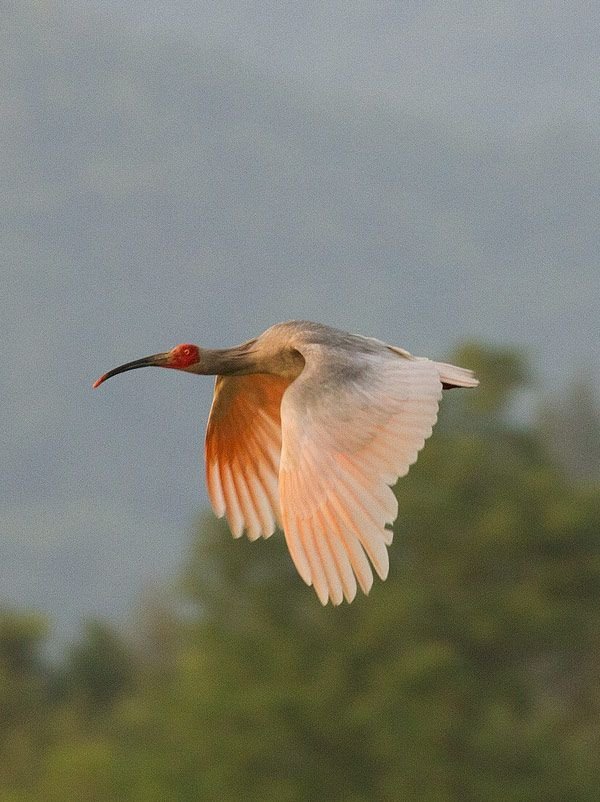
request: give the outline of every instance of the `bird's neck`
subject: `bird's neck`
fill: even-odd
[[[251,340],[235,347],[223,349],[200,349],[200,362],[185,369],[191,372],[203,375],[217,375],[230,376],[254,374],[270,374],[293,380],[299,375],[304,366],[304,358],[295,348],[266,348],[260,340]]]
[[[198,364],[190,367],[189,371],[203,375],[245,375],[254,373],[263,372],[256,356],[252,350],[250,342],[242,345],[224,349],[201,349],[201,359]]]

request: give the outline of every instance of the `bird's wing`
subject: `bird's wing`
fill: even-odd
[[[279,484],[282,521],[288,547],[298,571],[307,584],[313,585],[321,602],[339,604],[344,596],[349,602],[356,596],[356,578],[364,592],[369,593],[373,580],[370,561],[381,578],[386,578],[389,567],[387,549],[393,533],[385,527],[397,517],[397,500],[389,486],[406,473],[430,434],[436,419],[442,387],[437,368],[429,360],[416,360],[384,350],[369,354],[354,354],[322,345],[310,344],[299,348],[305,359],[305,368],[283,395],[281,406],[282,444]]]
[[[239,538],[245,529],[250,540],[260,537],[270,537],[280,519],[278,481],[281,443],[280,407],[282,395],[289,383],[289,379],[263,374],[239,376],[217,376],[214,395],[206,433],[205,446],[206,471],[209,499],[217,517],[226,516],[233,535]]]

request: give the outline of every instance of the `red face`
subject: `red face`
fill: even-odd
[[[167,366],[175,369],[184,370],[200,361],[200,350],[197,345],[184,343],[176,346],[169,352],[169,361]]]

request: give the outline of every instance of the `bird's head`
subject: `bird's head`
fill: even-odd
[[[193,344],[185,343],[176,346],[169,351],[155,354],[124,364],[109,371],[94,382],[93,387],[97,387],[109,378],[120,373],[139,368],[150,366],[169,368],[178,370],[194,372],[201,361],[201,355],[200,348]]]

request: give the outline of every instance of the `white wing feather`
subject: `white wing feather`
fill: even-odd
[[[283,394],[281,409],[282,451],[279,478],[281,512],[284,531],[291,555],[302,578],[314,587],[321,602],[339,604],[344,597],[350,602],[356,594],[356,578],[365,594],[370,590],[373,578],[369,561],[383,580],[389,568],[387,549],[393,535],[386,525],[393,522],[397,514],[397,501],[389,486],[408,472],[435,423],[442,389],[439,372],[434,363],[427,360],[411,360],[391,353],[356,354],[345,364],[341,353],[322,345],[310,344],[300,349],[306,361],[305,369]]]

